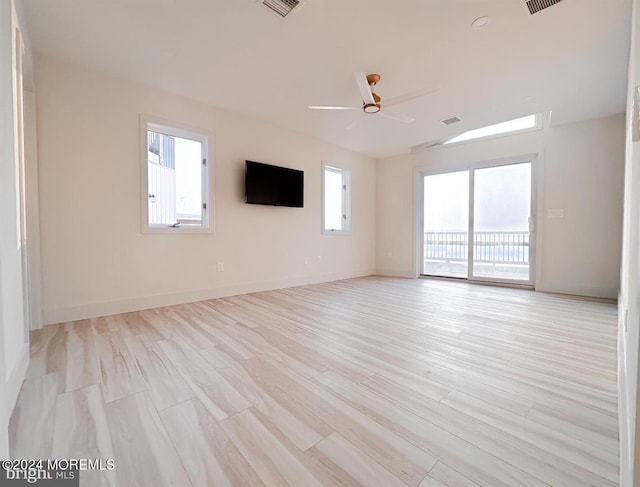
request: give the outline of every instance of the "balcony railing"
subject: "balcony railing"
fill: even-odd
[[[516,232],[474,232],[473,257],[475,263],[493,263],[522,265],[529,263],[529,250],[530,244],[528,231],[520,231]],[[424,239],[424,260],[435,260],[447,262],[464,261],[468,260],[468,232],[425,232]]]

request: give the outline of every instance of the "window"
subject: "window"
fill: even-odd
[[[513,135],[542,129],[542,122],[543,118],[542,114],[533,114],[527,116],[488,126],[483,127],[465,132],[455,137],[446,137],[416,145],[411,147],[411,152],[431,148],[468,142],[476,140],[493,138],[506,135]]]
[[[339,167],[323,163],[323,233],[328,234],[347,234],[351,232],[350,197],[351,190],[350,185],[350,171],[344,169]]]
[[[143,231],[149,233],[196,233],[210,230],[209,177],[209,136],[170,124],[141,119],[143,181]]]
[[[539,117],[535,114],[524,117],[472,130],[465,132],[458,136],[443,142],[443,144],[450,144],[505,134],[510,134],[527,131],[539,128]]]

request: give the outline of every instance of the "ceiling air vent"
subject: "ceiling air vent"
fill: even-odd
[[[526,5],[531,15],[535,14],[562,1],[563,0],[526,0]]]
[[[287,17],[293,10],[300,6],[301,2],[300,0],[257,0],[257,4],[258,3],[267,8],[278,15],[283,18]]]
[[[442,120],[440,121],[445,125],[451,125],[462,121],[456,116],[450,118]]]

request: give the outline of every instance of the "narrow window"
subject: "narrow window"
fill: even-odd
[[[143,121],[143,169],[145,189],[143,196],[143,230],[149,232],[158,232],[162,233],[204,231],[210,229],[209,178],[209,139],[206,135],[175,126]]]
[[[333,165],[323,164],[323,233],[328,234],[347,234],[351,232],[350,197],[351,193],[350,182],[350,171],[344,169]]]
[[[543,128],[543,118],[542,114],[533,114],[527,116],[492,125],[470,130],[456,136],[443,138],[427,142],[411,147],[412,152],[419,150],[462,143],[479,140],[484,140],[503,136],[520,134],[533,131],[540,130]]]
[[[519,133],[531,130],[534,130],[540,126],[540,121],[538,116],[534,114],[500,123],[472,130],[465,132],[458,136],[444,142],[444,144],[451,144],[478,139],[488,138],[494,136],[515,133]]]

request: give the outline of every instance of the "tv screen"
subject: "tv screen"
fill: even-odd
[[[246,160],[245,189],[245,203],[252,204],[294,207],[303,207],[304,171],[250,161]]]

